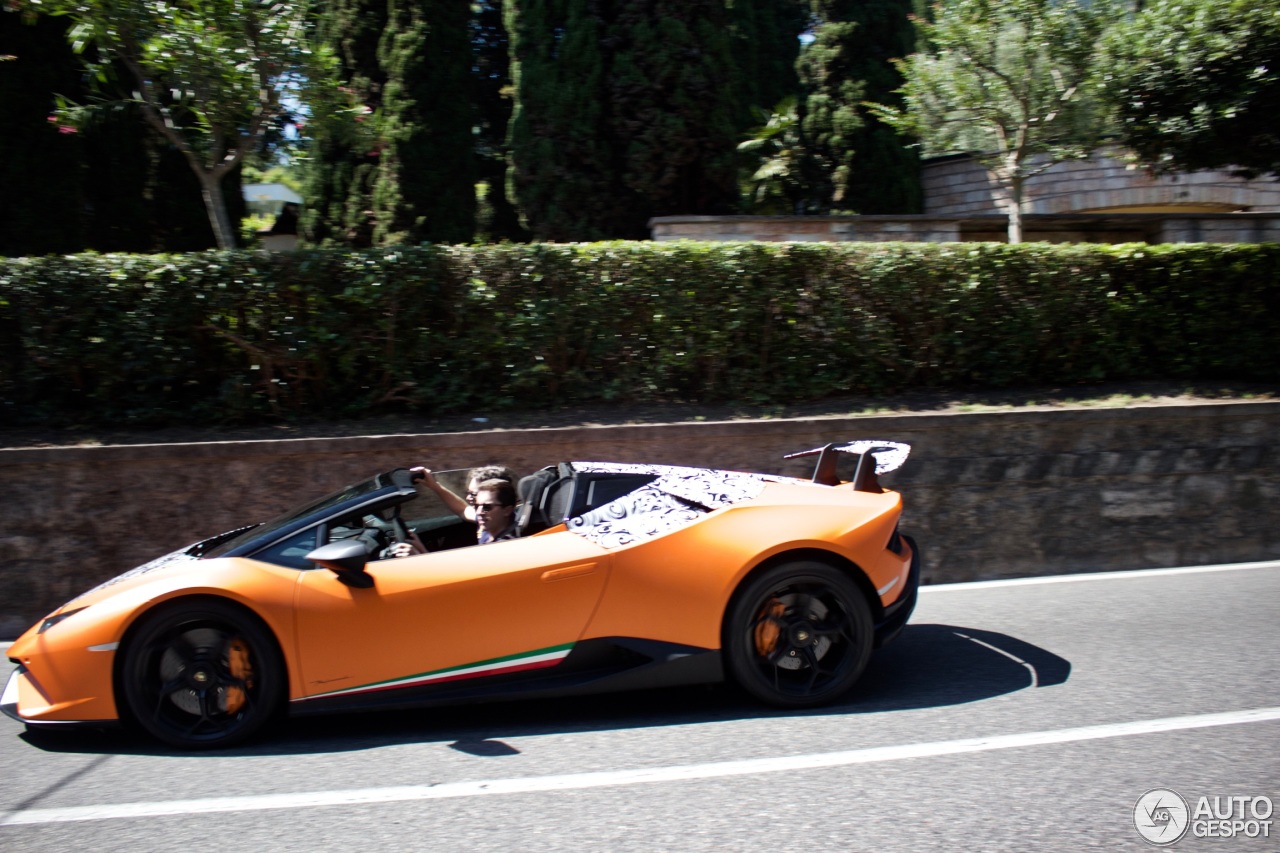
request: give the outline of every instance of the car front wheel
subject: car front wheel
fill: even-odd
[[[273,637],[257,618],[234,605],[222,601],[204,600],[196,602],[174,602],[147,616],[125,646],[119,684],[129,716],[144,731],[167,744],[185,749],[225,747],[242,741],[263,726],[277,711],[284,691],[284,667]]]
[[[755,697],[774,706],[797,708],[828,704],[850,689],[865,669],[873,643],[872,617],[866,599],[852,579],[838,569],[820,562],[798,561],[775,566],[748,580],[733,600],[727,617],[725,643],[728,670],[737,683]]]

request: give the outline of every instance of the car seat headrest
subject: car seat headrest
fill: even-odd
[[[547,520],[541,506],[546,488],[558,479],[559,475],[555,466],[550,466],[518,480],[517,490],[521,503],[516,515],[516,522],[521,535],[547,527]]]

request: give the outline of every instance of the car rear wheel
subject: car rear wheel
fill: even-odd
[[[778,707],[809,707],[831,702],[850,689],[865,669],[873,643],[872,617],[866,599],[852,579],[838,569],[820,562],[798,561],[772,567],[748,581],[735,597],[726,620],[727,667],[736,682],[754,697]]]
[[[273,637],[257,618],[230,603],[207,600],[169,605],[148,616],[126,644],[119,683],[130,717],[147,733],[169,745],[187,749],[225,747],[242,741],[258,730],[277,712],[284,689],[284,667]]]

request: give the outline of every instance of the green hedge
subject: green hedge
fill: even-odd
[[[215,253],[164,256],[90,255],[0,260],[0,418],[11,424],[252,422],[268,418],[338,417],[382,410],[438,412],[612,401],[689,400],[787,403],[845,394],[884,394],[915,388],[1035,385],[1130,379],[1280,381],[1280,245],[726,244],[634,242],[579,245],[428,246],[369,252]]]

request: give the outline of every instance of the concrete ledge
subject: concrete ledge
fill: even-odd
[[[235,442],[0,450],[0,485],[10,509],[0,521],[0,583],[6,591],[0,610],[0,636],[15,634],[67,599],[95,583],[185,544],[273,514],[379,470],[412,463],[451,468],[500,461],[523,473],[566,458],[693,465],[809,476],[811,462],[781,460],[783,454],[849,438],[886,438],[913,444],[912,458],[885,483],[905,493],[904,526],[922,545],[926,583],[1047,574],[1280,559],[1280,403],[1218,403],[1102,409],[1010,410],[994,412],[815,418]]]

